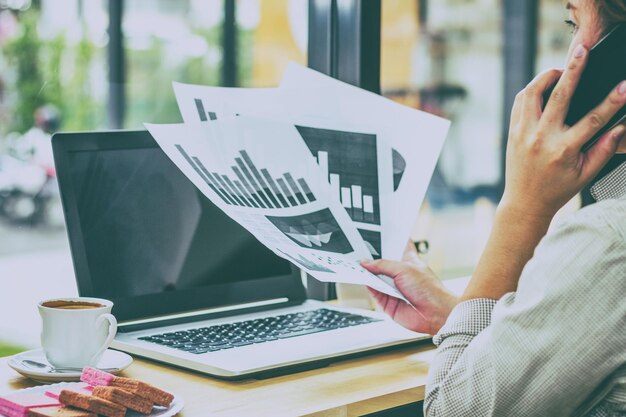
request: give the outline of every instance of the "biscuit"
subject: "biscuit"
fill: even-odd
[[[58,401],[61,390],[68,390],[81,393],[87,395],[91,395],[93,390],[92,386],[88,384],[83,384],[77,383],[70,386],[65,385],[49,388],[45,393],[46,396],[54,399]],[[60,403],[56,404],[60,406]]]
[[[85,410],[91,411],[97,414],[109,417],[124,417],[127,410],[126,408],[122,406],[103,399],[67,390],[64,390],[60,392],[59,401],[65,405],[71,406]]]
[[[82,372],[80,380],[91,385],[96,386],[108,386],[115,377],[114,375],[100,370],[89,367],[85,367]]]
[[[0,414],[9,417],[26,417],[29,410],[34,408],[60,405],[58,400],[48,397],[42,393],[16,392],[0,398]]]
[[[154,404],[149,400],[140,396],[116,387],[106,387],[100,386],[94,388],[93,395],[123,406],[129,409],[137,411],[144,414],[150,414]]]
[[[154,386],[138,380],[128,378],[118,377],[114,375],[94,368],[86,367],[83,370],[80,380],[94,386],[111,386],[121,388],[149,400],[153,403],[160,406],[169,407],[174,399],[173,395]]]
[[[169,407],[174,399],[173,395],[147,383],[134,379],[119,377],[115,377],[112,381],[110,386],[121,388],[149,400],[155,404],[160,406]]]
[[[81,410],[76,408],[61,406],[53,406],[51,407],[45,407],[33,409],[29,410],[28,417],[97,417],[97,414],[87,411]]]

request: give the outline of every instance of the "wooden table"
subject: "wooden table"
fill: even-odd
[[[121,375],[141,379],[177,393],[185,400],[185,407],[178,417],[195,417],[294,416],[337,417],[360,416],[412,403],[423,400],[428,364],[435,352],[429,341],[419,345],[337,362],[324,368],[261,380],[252,379],[235,382],[225,381],[145,360],[138,359]],[[7,366],[7,358],[1,358],[0,363],[0,394],[39,384],[21,376]]]

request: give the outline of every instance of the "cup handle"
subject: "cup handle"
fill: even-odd
[[[90,363],[93,367],[97,365],[96,361],[107,349],[114,338],[116,334],[117,328],[117,321],[115,317],[111,314],[106,313],[99,316],[96,321],[95,326],[99,327],[105,320],[109,322],[108,334],[107,338],[99,350],[90,358]]]

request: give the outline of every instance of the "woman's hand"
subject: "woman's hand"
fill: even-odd
[[[381,274],[392,277],[398,290],[413,304],[414,308],[403,301],[369,288],[371,294],[382,308],[394,321],[411,330],[422,333],[435,334],[445,322],[450,312],[458,302],[458,298],[447,291],[440,281],[418,256],[413,243],[409,241],[402,262],[385,260],[367,261],[362,262],[363,267],[376,275]]]
[[[580,151],[583,146],[626,102],[626,81],[619,84],[602,103],[573,126],[566,126],[564,122],[572,96],[585,65],[588,53],[581,44],[573,54],[568,66],[564,71],[552,70],[540,74],[517,96],[512,111],[506,161],[506,174],[505,189],[501,205],[515,211],[522,216],[537,216],[550,218],[594,177],[616,151],[617,146],[625,131],[624,126],[620,125],[607,132],[601,139],[586,152]],[[542,99],[543,92],[556,82],[560,77],[543,112]]]

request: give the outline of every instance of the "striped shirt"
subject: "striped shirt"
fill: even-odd
[[[426,416],[460,417],[485,416],[549,416],[626,417],[626,162],[593,187],[592,194],[602,201],[582,209],[544,237],[522,272],[516,292],[507,294],[499,300],[474,299],[458,304],[433,340],[438,347],[429,375],[424,406]]]

